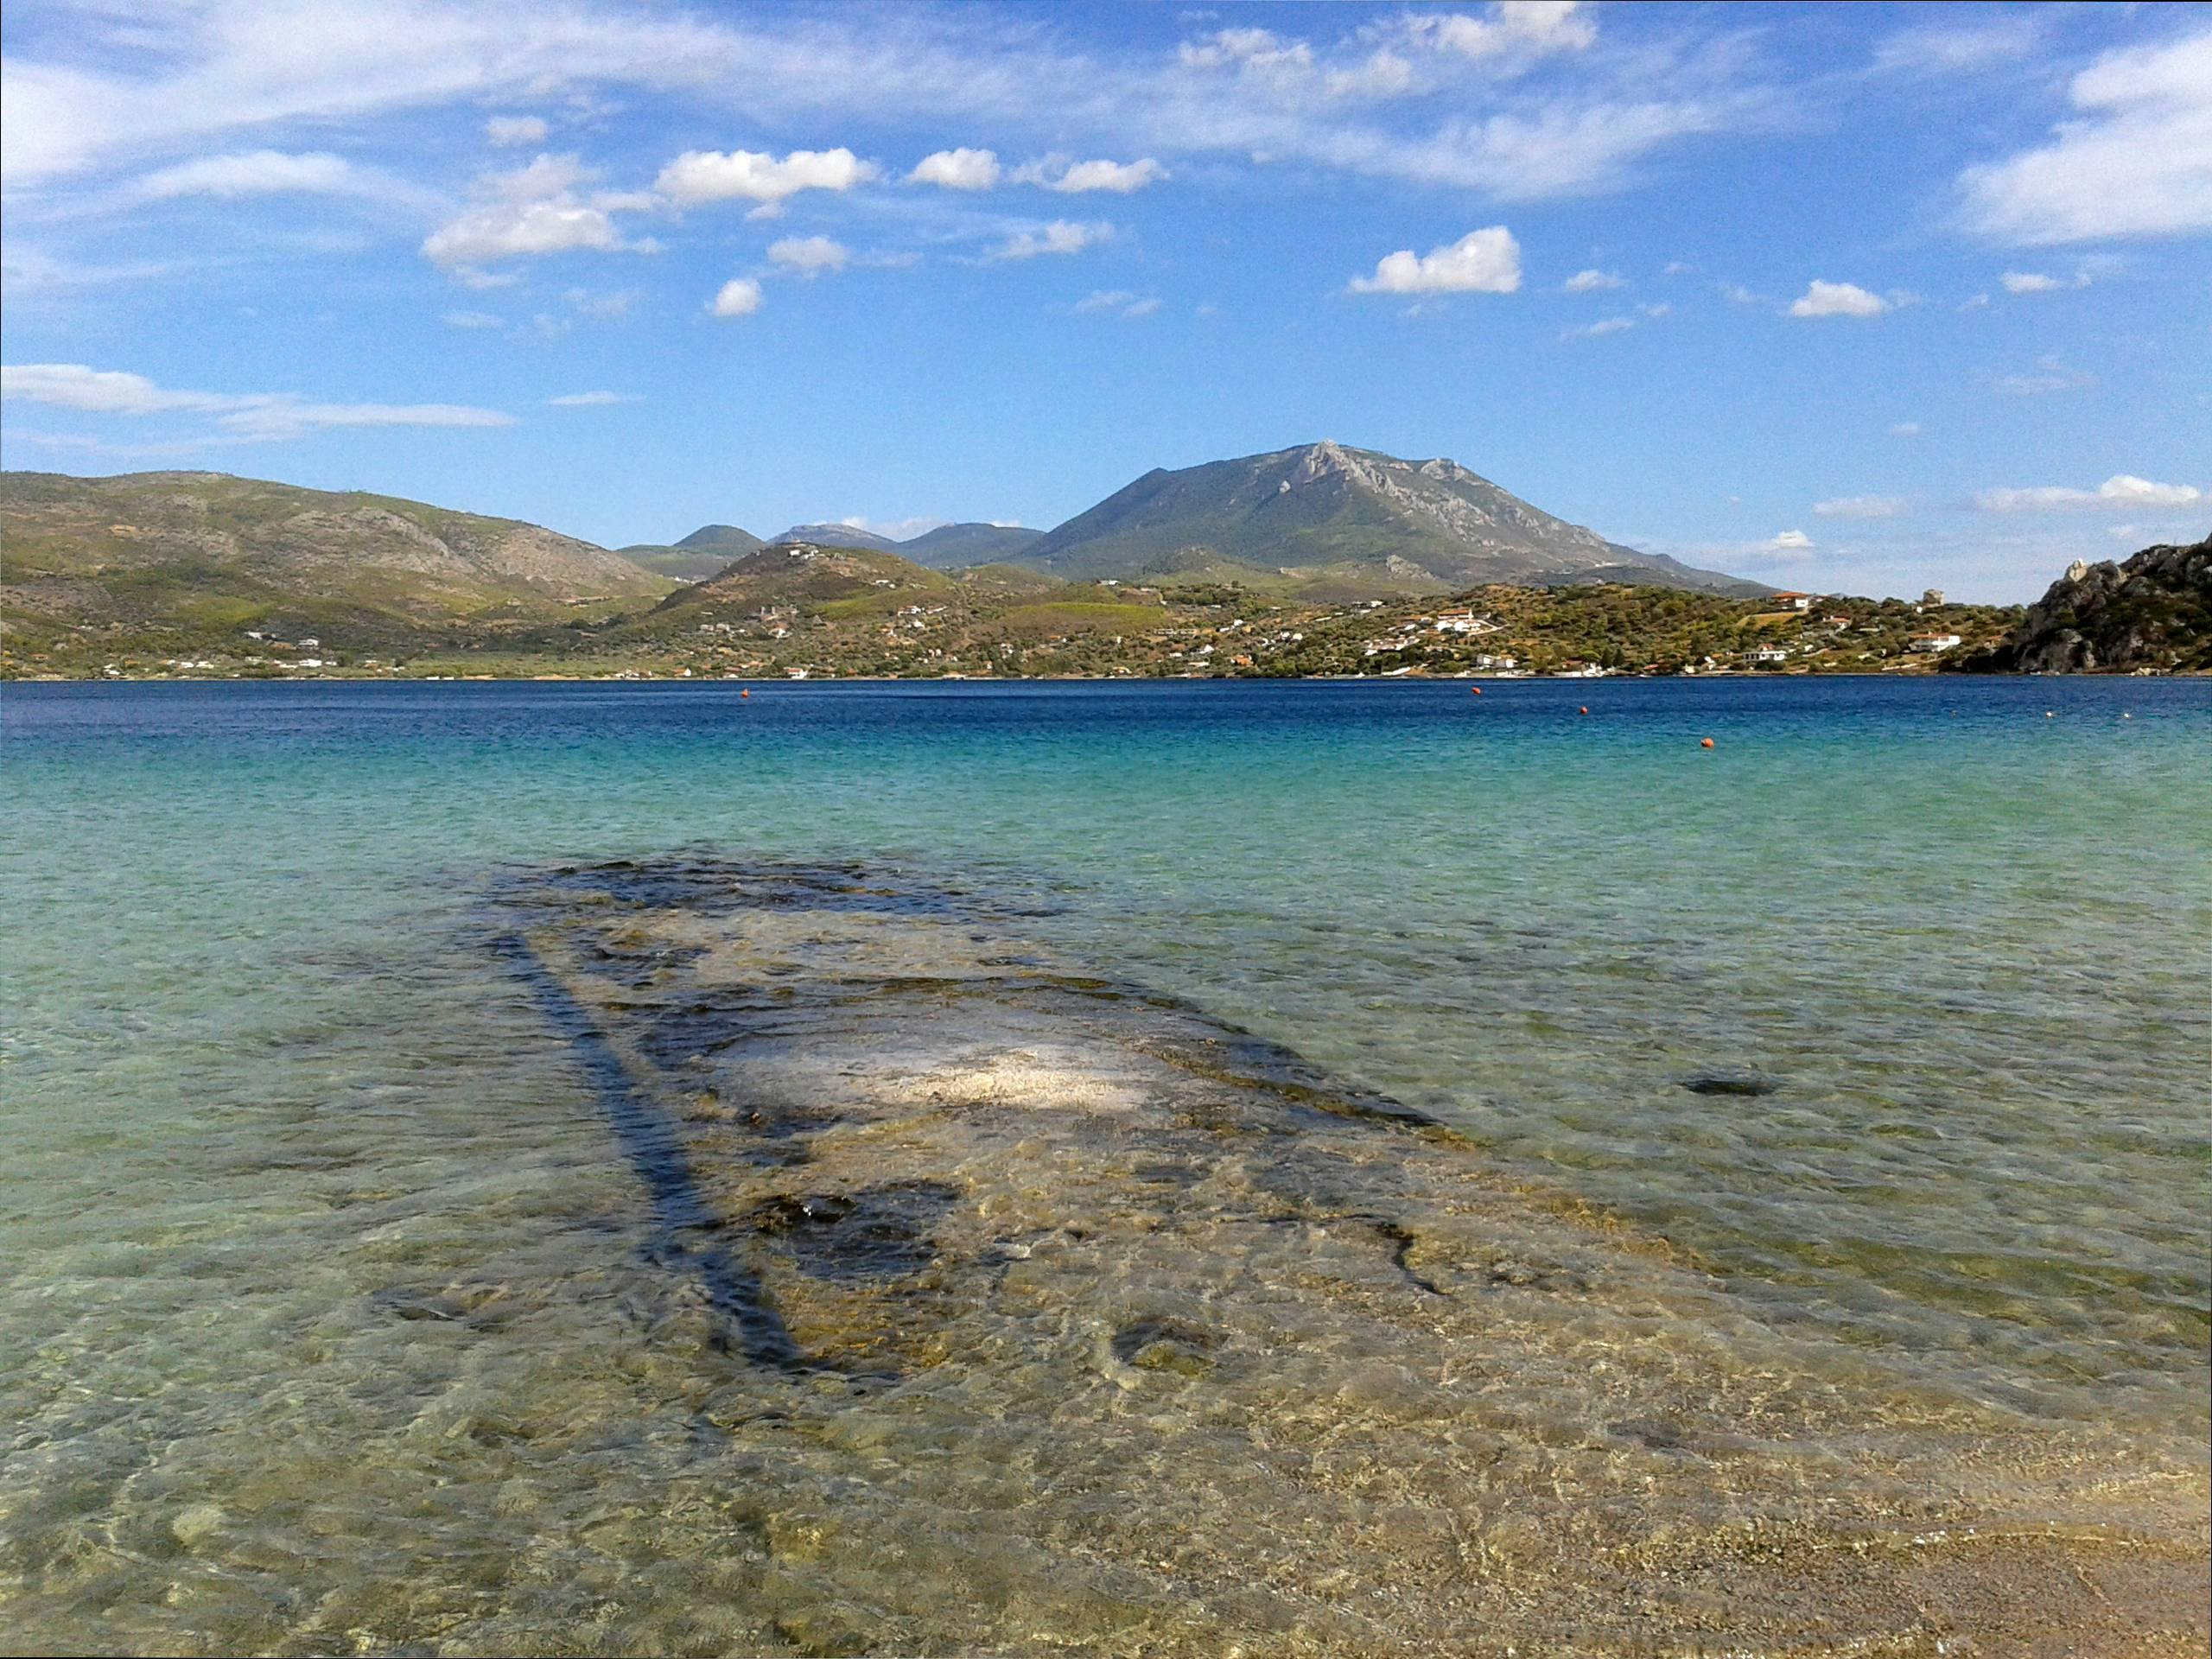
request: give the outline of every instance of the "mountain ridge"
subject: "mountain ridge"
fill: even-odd
[[[1052,531],[1014,561],[1065,577],[1118,580],[1207,563],[1240,565],[1294,582],[1347,584],[1367,579],[1389,590],[1446,592],[1484,582],[1521,582],[1541,585],[1599,580],[1653,583],[1749,596],[1772,590],[1757,583],[1639,552],[1542,512],[1447,457],[1416,461],[1325,441],[1178,469],[1154,468]]]

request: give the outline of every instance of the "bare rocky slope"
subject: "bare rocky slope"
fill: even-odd
[[[2145,548],[2122,563],[2077,563],[2050,588],[2002,644],[1960,664],[1967,671],[2035,672],[2133,671],[2212,671],[2212,538],[2186,545],[2164,544]]]

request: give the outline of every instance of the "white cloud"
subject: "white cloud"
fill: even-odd
[[[96,370],[84,365],[44,364],[0,366],[0,398],[25,400],[86,413],[137,417],[164,414],[200,414],[212,416],[220,433],[237,441],[280,441],[331,428],[403,426],[450,428],[506,426],[513,418],[501,411],[461,405],[312,403],[294,393],[226,394],[162,388],[146,377],[126,372]]]
[[[636,395],[618,393],[605,389],[556,396],[546,400],[549,406],[558,408],[576,408],[604,406],[640,401]]]
[[[1880,519],[1904,516],[1908,510],[1908,502],[1900,497],[1869,495],[1832,499],[1815,503],[1812,510],[1818,516],[1853,519]]]
[[[1569,278],[1563,286],[1567,292],[1580,293],[1618,289],[1625,285],[1624,279],[1617,274],[1591,268],[1583,270]]]
[[[708,308],[713,316],[727,318],[747,315],[756,313],[761,304],[762,292],[760,282],[748,278],[732,279],[723,285]]]
[[[488,142],[498,146],[520,146],[543,143],[548,136],[550,127],[544,119],[532,116],[502,116],[489,118],[483,125]]]
[[[2095,376],[2071,368],[2056,356],[2046,356],[2039,360],[2040,373],[2016,373],[1998,378],[1992,382],[1996,390],[2011,396],[2036,396],[2087,388],[2095,384]]]
[[[487,175],[477,184],[478,205],[433,232],[422,245],[423,256],[442,266],[474,267],[490,261],[578,251],[654,251],[658,245],[647,241],[626,242],[613,223],[613,212],[637,209],[651,200],[631,193],[603,193],[585,198],[578,192],[597,176],[573,156],[541,155],[520,170]]]
[[[2155,482],[2130,474],[2115,474],[2093,491],[2063,486],[1993,489],[1979,492],[1974,498],[1974,505],[1985,511],[2004,512],[2080,508],[2107,508],[2126,511],[2181,509],[2193,507],[2207,498],[2196,486]]]
[[[992,260],[1021,260],[1045,255],[1071,255],[1112,237],[1112,226],[1109,224],[1056,220],[1041,226],[1015,231],[985,257]]]
[[[1645,317],[1656,320],[1671,315],[1672,306],[1670,302],[1643,302],[1637,305],[1637,310]]]
[[[1497,226],[1471,232],[1455,243],[1434,248],[1426,256],[1417,256],[1410,250],[1402,250],[1382,257],[1372,277],[1354,277],[1349,284],[1349,292],[1360,293],[1514,292],[1521,284],[1519,245],[1505,226]]]
[[[1220,30],[1199,41],[1185,43],[1179,48],[1179,60],[1186,67],[1204,69],[1227,67],[1261,73],[1310,69],[1314,60],[1311,46],[1303,41],[1288,41],[1262,28],[1239,28]]]
[[[1147,157],[1127,164],[1103,159],[1076,162],[1065,169],[1048,188],[1065,193],[1107,192],[1128,194],[1166,176],[1166,171],[1157,161]]]
[[[2212,230],[2212,29],[2159,44],[2112,50],[2072,79],[2068,95],[2076,116],[2058,124],[2052,142],[1996,162],[1967,168],[1959,177],[1967,226],[1998,240],[2029,246],[2119,238],[2183,235]]]
[[[829,237],[818,235],[804,238],[785,238],[771,244],[766,255],[772,264],[810,278],[823,272],[842,270],[851,260],[849,249]]]
[[[944,188],[964,191],[990,190],[999,182],[1001,170],[996,154],[991,149],[963,147],[934,152],[923,159],[906,177],[909,182],[933,184]]]
[[[2001,284],[2008,292],[2015,295],[2049,292],[2070,288],[2085,288],[2090,285],[2091,278],[2087,272],[2078,273],[2072,280],[2064,280],[2043,273],[2007,270],[2000,276]]]
[[[1127,289],[1095,290],[1071,308],[1078,314],[1113,313],[1125,318],[1136,319],[1152,315],[1160,309],[1162,302],[1157,297],[1138,296]]]
[[[2025,57],[2039,45],[2044,30],[2043,19],[2030,14],[1984,14],[1967,24],[1946,23],[1910,27],[1897,30],[1881,41],[1874,55],[1875,67],[1884,72],[1921,79],[1984,69],[1992,64]]]
[[[505,320],[495,315],[476,310],[453,310],[442,314],[441,320],[448,326],[459,328],[473,330],[497,329],[505,326]]]
[[[744,199],[765,204],[779,204],[792,194],[810,188],[842,192],[880,176],[876,164],[858,159],[850,149],[842,147],[827,151],[794,150],[779,161],[771,153],[739,150],[734,152],[688,151],[664,166],[655,182],[655,191],[682,207],[728,200]]]
[[[276,194],[335,194],[359,190],[362,181],[346,159],[326,151],[292,155],[270,149],[246,153],[206,156],[158,170],[138,180],[131,194],[147,200],[165,200],[189,196],[207,196],[222,199]]]
[[[1801,318],[1818,318],[1839,316],[1872,317],[1891,309],[1891,302],[1856,284],[1832,283],[1814,278],[1806,293],[1790,304],[1789,315]]]
[[[1888,429],[1891,435],[1908,437],[1919,435],[1923,429],[1918,422],[1906,421],[1892,424]]]
[[[1809,552],[1816,547],[1811,538],[1800,530],[1783,531],[1760,545],[1763,550],[1771,553]]]
[[[1575,0],[1509,0],[1493,6],[1489,18],[1477,18],[1457,13],[1421,13],[1404,20],[1408,36],[1435,49],[1476,60],[1586,48],[1596,41],[1596,26]]]
[[[1594,338],[1626,331],[1637,326],[1633,319],[1621,315],[1602,319],[1587,325],[1570,328],[1563,332],[1560,337],[1563,341],[1587,338]]]

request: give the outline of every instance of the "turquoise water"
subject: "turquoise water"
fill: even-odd
[[[554,863],[696,853],[757,861],[841,859],[995,896],[1051,950],[1193,1005],[1464,1131],[1505,1177],[1564,1210],[1584,1205],[1688,1252],[1762,1329],[1809,1332],[1961,1398],[2050,1423],[2113,1425],[2168,1452],[2201,1440],[2205,1411],[2212,1061],[2212,685],[2183,682],[1940,680],[1456,684],[882,685],[422,685],[10,686],[0,701],[6,1033],[0,1055],[0,1351],[17,1424],[3,1498],[21,1572],[50,1574],[40,1629],[137,1595],[127,1516],[195,1495],[226,1513],[257,1478],[249,1445],[224,1454],[228,1497],[164,1481],[160,1447],[274,1410],[333,1467],[399,1408],[404,1378],[334,1372],[318,1317],[421,1255],[463,1250],[514,1281],[620,1233],[634,1196],[567,1051],[476,934],[499,885]],[[162,1624],[124,1623],[117,1639],[161,1643]],[[1701,1077],[1768,1092],[1694,1092]]]

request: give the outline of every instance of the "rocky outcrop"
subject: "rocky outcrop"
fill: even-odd
[[[1971,672],[2212,671],[2212,539],[2186,545],[2165,544],[2147,548],[2122,563],[2076,563],[2028,610],[2018,627],[1996,647],[1960,664]]]

